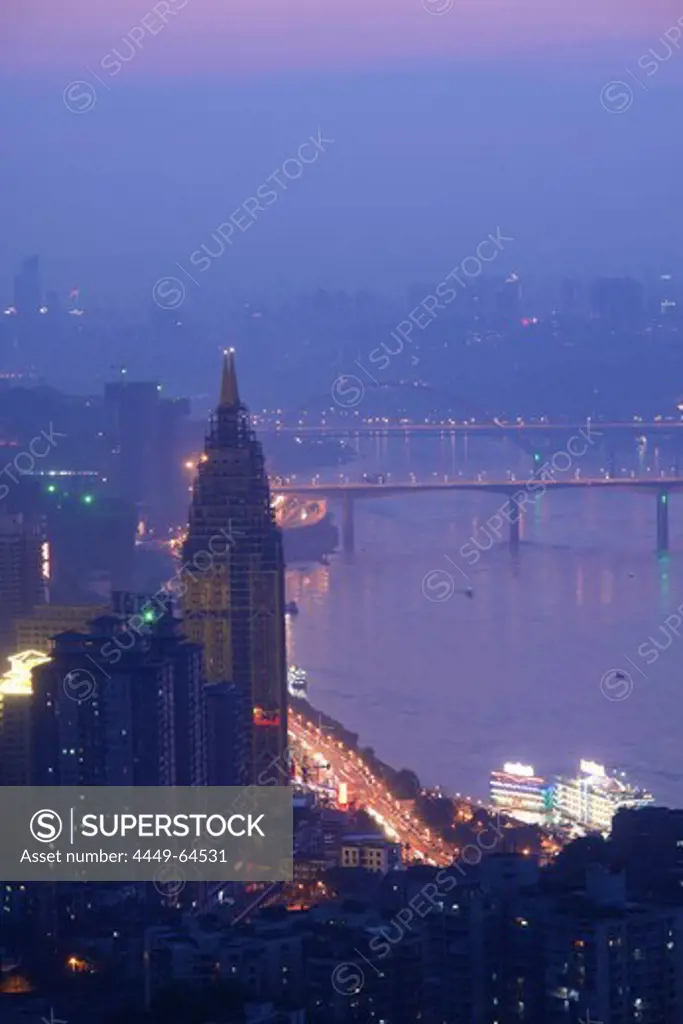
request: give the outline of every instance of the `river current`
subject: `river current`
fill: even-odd
[[[683,495],[670,497],[670,552],[664,556],[655,552],[655,495],[597,491],[548,493],[526,507],[519,550],[511,550],[505,530],[499,541],[486,525],[505,499],[493,494],[461,493],[427,494],[356,502],[356,553],[333,555],[330,565],[294,566],[287,571],[288,597],[297,601],[301,613],[288,626],[288,659],[308,671],[311,703],[360,734],[360,740],[393,766],[413,768],[424,782],[480,799],[487,796],[489,772],[507,761],[526,761],[542,776],[574,771],[582,757],[625,769],[634,781],[647,786],[660,802],[683,807],[683,762],[679,735],[683,686],[683,625],[676,626],[677,608],[683,604]],[[392,480],[489,476],[498,479],[512,472],[523,484],[531,472],[530,456],[509,441],[423,438],[374,438],[357,442],[357,460],[342,470],[352,480],[366,473],[390,471]],[[669,472],[674,457],[651,446],[641,452],[630,442],[613,457],[603,445],[574,460],[564,475],[594,476],[606,469],[618,474]],[[480,548],[476,563],[460,554],[464,544],[477,540]]]

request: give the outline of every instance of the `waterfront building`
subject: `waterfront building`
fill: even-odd
[[[288,668],[288,691],[291,696],[306,699],[308,696],[308,680],[306,671],[293,665]]]
[[[593,761],[581,760],[579,774],[576,778],[559,777],[554,790],[554,808],[560,818],[583,829],[608,834],[611,830],[613,818],[620,808],[636,808],[645,807],[654,803],[654,797],[646,791],[631,784],[626,778],[625,773],[608,772],[604,766]]]
[[[490,800],[495,808],[521,820],[533,823],[539,822],[549,810],[550,802],[550,788],[546,780],[536,775],[532,766],[518,763],[506,762],[501,770],[492,771],[490,777]]]
[[[187,538],[184,545],[183,606],[185,635],[203,648],[208,683],[233,683],[245,693],[252,711],[249,777],[254,779],[284,757],[287,741],[287,666],[285,653],[284,564],[281,533],[275,523],[262,449],[252,430],[249,413],[239,396],[233,351],[225,353],[219,404],[211,420],[194,483]]]

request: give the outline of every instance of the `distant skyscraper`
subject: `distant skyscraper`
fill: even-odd
[[[38,255],[34,255],[24,261],[14,279],[14,306],[19,314],[37,314],[39,309],[42,305],[42,287],[40,271],[40,259]]]
[[[210,424],[193,491],[184,559],[191,566],[184,579],[185,631],[190,639],[203,646],[208,682],[232,682],[246,694],[252,711],[250,778],[254,779],[276,759],[283,757],[287,742],[287,673],[285,647],[284,592],[284,564],[281,534],[274,521],[262,449],[253,432],[248,411],[240,400],[232,351],[225,354],[219,404]]]
[[[593,314],[614,330],[637,330],[642,324],[644,298],[642,285],[636,280],[629,278],[601,278],[594,282],[591,289],[591,302]]]
[[[522,291],[522,285],[519,273],[511,272],[502,282],[496,296],[496,308],[498,315],[503,323],[519,321],[521,313]]]
[[[108,496],[88,479],[84,484],[78,477],[57,477],[44,484],[41,508],[44,514],[45,531],[50,547],[50,597],[62,603],[78,603],[98,597],[108,598],[110,591],[130,588],[133,584],[136,533],[138,520],[136,508],[130,501]]]
[[[673,318],[680,319],[679,306],[679,289],[677,280],[672,273],[663,273],[659,275],[657,293],[657,313],[661,316],[665,316],[669,320]]]
[[[567,278],[562,280],[561,291],[561,313],[565,315],[575,315],[584,311],[585,302],[584,295],[584,291],[580,282],[572,278]]]
[[[149,505],[156,476],[155,459],[159,437],[158,421],[159,392],[157,383],[128,381],[124,378],[119,382],[105,384],[105,407],[107,423],[107,435],[110,439],[111,479],[116,495],[133,503],[143,512]]]
[[[190,408],[186,399],[161,399],[161,386],[154,382],[126,381],[125,376],[122,381],[105,385],[105,404],[107,428],[109,473],[116,496],[135,504],[141,517],[146,523],[164,528],[177,522],[182,500],[186,503],[187,493],[181,458],[182,442],[180,427]]]

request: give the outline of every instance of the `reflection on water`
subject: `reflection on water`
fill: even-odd
[[[294,568],[288,571],[288,593],[302,613],[289,624],[289,660],[308,670],[311,700],[322,709],[340,719],[391,764],[414,767],[425,781],[479,797],[486,796],[489,770],[509,760],[532,763],[542,775],[570,769],[583,757],[626,767],[663,802],[683,804],[678,734],[683,637],[665,644],[660,627],[683,601],[680,567],[683,554],[683,494],[670,502],[671,555],[655,555],[655,498],[649,494],[584,492],[547,494],[527,512],[519,551],[497,542],[472,565],[463,562],[459,549],[480,530],[502,502],[496,495],[466,494],[423,495],[359,502],[356,513],[357,553],[335,556],[330,567]],[[439,442],[367,441],[351,474],[390,468],[396,480],[419,468],[420,479],[433,472],[517,472],[520,480],[529,476],[529,456],[510,445],[449,439]],[[441,600],[423,582],[435,569],[452,577],[453,585]],[[606,687],[600,680],[614,668],[633,681],[625,698],[623,686]],[[605,451],[597,451],[581,470],[591,476],[605,461]],[[659,639],[653,663],[638,652],[648,638]],[[473,593],[469,597],[453,563],[465,566]],[[618,455],[627,471],[636,467],[636,450]],[[669,454],[651,453],[667,463]]]

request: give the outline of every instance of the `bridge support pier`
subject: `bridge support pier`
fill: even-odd
[[[518,513],[514,518],[510,520],[510,544],[511,548],[516,549],[519,547],[520,541],[520,533],[521,511],[518,511]]]
[[[669,528],[668,501],[669,495],[666,490],[661,490],[657,496],[657,511],[656,515],[657,527],[657,552],[669,551]]]
[[[342,513],[341,522],[342,544],[344,553],[353,553],[355,549],[355,530],[354,507],[354,500],[351,494],[347,492],[342,495]]]

